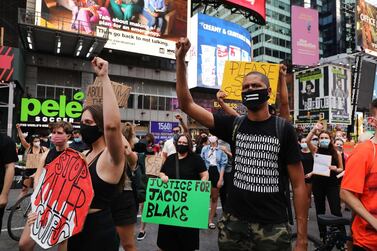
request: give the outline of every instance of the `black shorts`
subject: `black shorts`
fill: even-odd
[[[115,226],[121,226],[135,224],[137,221],[137,210],[136,203],[133,191],[124,191],[118,195],[112,202],[111,206],[111,210],[112,216]]]
[[[217,166],[210,166],[208,170],[209,174],[209,180],[211,183],[212,188],[217,188],[217,184],[220,177],[220,175],[218,171]]]

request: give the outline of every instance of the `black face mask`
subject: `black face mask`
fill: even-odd
[[[188,145],[177,145],[176,148],[177,152],[181,154],[187,153],[189,150],[189,149]]]
[[[250,90],[243,92],[242,93],[242,104],[252,111],[258,111],[262,108],[264,103],[269,99],[268,91],[267,87],[266,89],[254,90]]]
[[[80,126],[81,127],[80,131],[83,140],[86,144],[91,145],[100,138],[103,134],[100,130],[98,126],[98,125],[91,126],[81,123]]]

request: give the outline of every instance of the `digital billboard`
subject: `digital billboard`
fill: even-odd
[[[107,48],[149,55],[174,59],[175,57],[175,42],[181,37],[187,36],[187,0],[57,0],[53,1],[49,0],[38,0],[36,1],[44,1],[36,6],[47,6],[43,10],[48,9],[48,15],[43,15],[46,19],[41,21],[39,24],[54,29],[72,32],[78,32],[103,37],[108,31],[109,39],[105,47]]]
[[[250,11],[255,18],[258,24],[265,24],[266,20],[266,1],[264,0],[226,0],[223,2],[234,5],[239,8],[239,7],[244,8]]]
[[[192,48],[190,52],[191,58],[189,65],[189,71],[188,80],[190,88],[199,87],[218,89],[221,87],[224,71],[225,64],[227,60],[236,61],[241,61],[250,62],[251,58],[251,47],[250,34],[245,28],[231,22],[202,14],[197,14],[191,18],[191,32],[190,37]]]
[[[292,63],[295,65],[314,65],[318,63],[319,59],[319,30],[318,15],[318,11],[311,9],[301,7],[297,6],[292,6],[292,13],[291,11],[292,19],[292,25],[291,23],[292,31]]]
[[[295,124],[314,124],[319,120],[325,120],[331,124],[338,124],[349,125],[351,122],[351,71],[348,69],[343,67],[331,65],[327,65],[296,72],[294,76],[295,86],[294,96],[295,118]]]
[[[377,22],[376,18],[377,14],[377,1],[371,1],[359,0],[357,4],[356,17],[356,42],[358,47],[363,51],[367,53],[372,55],[377,56]]]

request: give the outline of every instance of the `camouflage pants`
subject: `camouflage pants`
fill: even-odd
[[[291,235],[289,227],[287,223],[275,224],[267,224],[249,223],[245,221],[241,221],[235,217],[229,214],[224,214],[218,223],[219,233],[218,242],[220,251],[286,251],[291,250],[291,242],[290,244]]]

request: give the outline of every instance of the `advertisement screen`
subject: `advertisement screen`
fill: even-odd
[[[109,31],[109,40],[105,47],[107,48],[149,55],[174,59],[175,43],[179,38],[187,36],[187,0],[57,0],[53,1],[47,0],[38,0],[44,2],[38,6],[48,6],[42,10],[48,9],[48,18],[41,21],[39,25],[46,26],[49,28],[73,32],[78,32],[102,37]]]
[[[202,87],[218,89],[221,87],[224,71],[225,64],[227,60],[236,61],[240,61],[251,62],[251,49],[250,34],[247,30],[240,26],[231,22],[213,17],[208,16],[201,14],[196,14],[191,20],[191,41],[192,45],[191,54],[192,57],[189,63],[189,88]]]
[[[295,65],[314,65],[318,63],[319,59],[319,34],[318,15],[318,11],[311,9],[301,7],[297,6],[292,6],[292,63]]]
[[[153,135],[154,135],[155,139],[155,143],[157,143],[161,141],[165,141],[173,137],[173,128],[179,126],[178,122],[165,122],[151,121],[151,125],[150,130]]]
[[[229,4],[229,3],[236,6],[234,7],[240,7],[245,8],[251,11],[253,15],[256,19],[258,23],[263,24],[265,24],[266,20],[266,13],[265,0],[226,0],[225,2]]]
[[[376,19],[377,13],[377,1],[370,1],[360,0],[357,5],[356,16],[356,40],[357,46],[359,46],[361,50],[367,53],[372,55],[377,56],[377,23]]]

